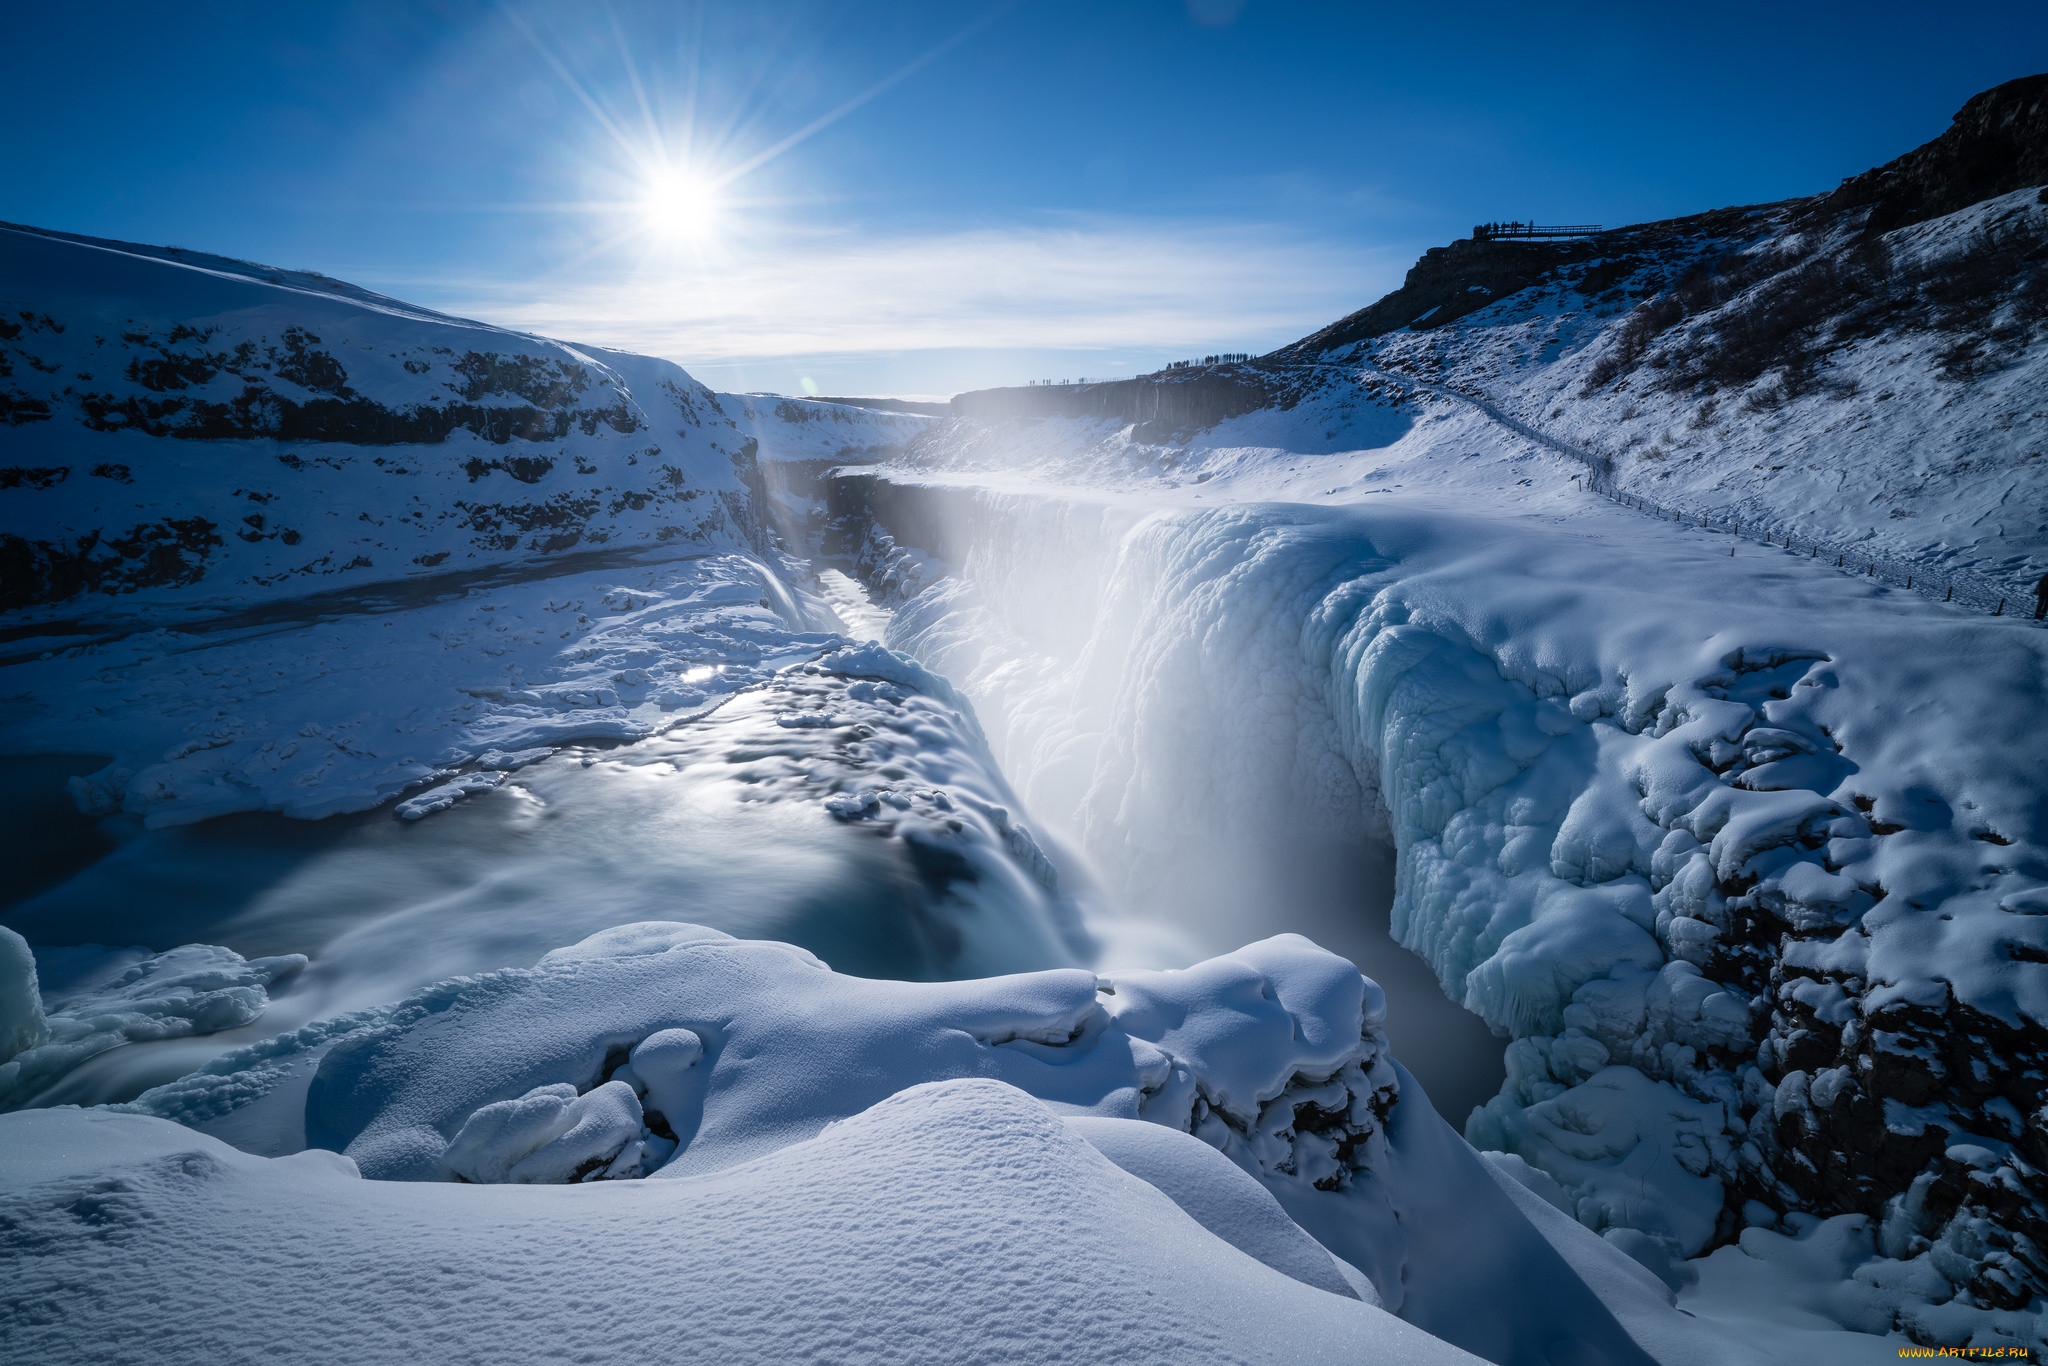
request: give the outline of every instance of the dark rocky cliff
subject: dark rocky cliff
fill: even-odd
[[[2048,73],[2019,78],[1974,96],[1963,106],[1943,135],[1888,163],[1850,179],[1820,202],[1819,209],[1831,213],[1871,206],[1864,232],[1873,235],[1932,219],[2013,190],[2048,184]]]
[[[1140,439],[1163,440],[1175,432],[1203,429],[1230,418],[1284,401],[1291,386],[1286,379],[1251,362],[1166,372],[1127,380],[1084,385],[1005,388],[962,393],[952,400],[951,411],[956,416],[985,420],[1056,417],[1101,418],[1140,425]]]

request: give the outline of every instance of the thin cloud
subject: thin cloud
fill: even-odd
[[[1195,227],[1124,220],[880,237],[817,233],[712,260],[517,285],[481,286],[444,293],[437,305],[521,329],[675,358],[684,362],[830,354],[850,356],[956,348],[1091,350],[1207,344],[1260,348],[1292,339],[1360,306],[1395,282],[1395,254],[1301,237],[1283,228],[1260,225]]]

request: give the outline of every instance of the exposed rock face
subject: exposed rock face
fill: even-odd
[[[1097,384],[996,389],[963,393],[951,401],[953,415],[983,420],[1055,417],[1109,418],[1138,425],[1148,439],[1164,440],[1174,432],[1207,428],[1226,419],[1269,406],[1282,398],[1289,385],[1251,364],[1233,364]]]
[[[2017,189],[2048,184],[2048,74],[2019,78],[1972,97],[1955,116],[1951,127],[1942,136],[1882,166],[1852,178],[1820,202],[1822,210],[1833,213],[1869,205],[1865,231],[1872,235],[1923,222]]]

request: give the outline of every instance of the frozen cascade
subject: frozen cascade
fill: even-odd
[[[21,409],[9,536],[26,546],[1,740],[23,801],[8,816],[34,854],[7,893],[0,954],[0,1310],[0,1356],[214,1360],[223,1324],[253,1351],[413,1356],[505,1347],[505,1324],[597,1322],[578,1354],[633,1361],[705,1341],[752,1361],[936,1343],[963,1360],[997,1334],[1027,1360],[1457,1359],[1417,1329],[1501,1363],[1862,1359],[1871,1334],[2047,1347],[2048,1221],[2044,633],[1980,620],[1592,503],[1525,439],[1397,370],[1487,389],[1539,353],[1552,376],[1495,406],[1590,441],[1632,422],[1639,389],[1583,404],[1610,317],[1583,275],[1479,309],[1487,327],[1412,329],[1198,386],[1016,394],[933,417],[708,390],[672,365],[434,316],[318,277],[8,229]],[[1662,480],[1681,449],[1716,491],[1749,442],[1788,452],[1829,424],[1809,472],[1987,428],[2020,459],[2032,361],[1966,387],[1922,363],[1881,436],[1829,385],[1764,419],[1651,403],[1633,474]],[[2002,484],[1907,461],[1953,531]],[[1755,463],[1742,514],[1820,484]],[[1909,331],[1859,355],[1888,374],[1926,344]],[[456,1305],[423,1348],[414,1294]],[[2037,221],[2031,189],[1984,211]]]
[[[1506,1086],[1466,1126],[1476,1146],[1515,1153],[1556,1179],[1577,1218],[1654,1267],[1670,1268],[1757,1220],[1831,1199],[1796,1126],[1825,1108],[1837,1142],[1851,1141],[1862,1067],[1837,1066],[1803,1092],[1784,1061],[1836,1036],[1845,1055],[1905,1048],[1931,1002],[1993,1018],[2013,999],[1994,947],[2031,891],[2003,864],[1988,885],[1966,871],[1987,828],[2003,844],[2031,829],[2025,739],[1982,727],[2026,682],[2031,636],[1947,687],[1975,698],[1942,733],[1955,767],[1930,775],[1886,710],[1925,684],[1917,661],[1964,653],[1989,628],[1910,605],[1847,632],[1800,605],[1671,602],[1671,578],[1617,579],[1555,541],[1471,515],[1258,503],[1206,509],[1098,492],[1019,492],[951,477],[925,492],[947,514],[949,576],[931,576],[899,605],[889,640],[954,679],[975,699],[998,756],[1036,814],[1083,849],[1132,908],[1173,913],[1199,939],[1230,937],[1210,916],[1250,846],[1389,840],[1399,852],[1391,930],[1434,968],[1447,993],[1508,1038]],[[1892,1258],[1954,1243],[1990,1260],[1945,1262],[1990,1305],[2038,1253],[2026,1240],[1986,1242],[1968,1203],[1953,1219],[1894,1196]],[[1933,901],[1980,937],[1946,936],[1938,961],[1904,915]],[[1904,1026],[1873,1044],[1844,1003],[1880,983],[1858,1010]],[[2001,1101],[1951,1119],[1998,1137]],[[1924,833],[1892,839],[1901,811]],[[895,551],[878,527],[870,563]],[[1955,826],[1918,817],[1931,801]],[[1952,1161],[1997,1162],[1981,1146]]]
[[[1403,1031],[1402,1060],[1426,1079],[1447,1114],[1462,1115],[1499,1089],[1501,1044],[1476,1017],[1449,1003],[1428,968],[1387,940],[1395,870],[1390,827],[1372,775],[1347,757],[1321,673],[1299,651],[1303,610],[1355,570],[1351,548],[1332,541],[1242,559],[1238,544],[1191,547],[1175,522],[1123,503],[990,493],[946,498],[965,551],[959,575],[938,579],[902,606],[890,640],[960,682],[974,699],[1000,763],[1035,816],[1078,846],[1111,884],[1102,933],[1113,961],[1198,956],[1280,928],[1300,931],[1349,955],[1387,988]],[[1204,585],[1174,567],[1181,555],[1231,572]]]

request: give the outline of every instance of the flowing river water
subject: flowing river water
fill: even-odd
[[[1345,562],[1311,537],[1280,572],[1227,590],[1175,580],[1174,557],[1188,550],[1143,510],[1108,502],[974,495],[907,519],[953,558],[951,579],[910,603],[876,601],[849,559],[822,570],[817,586],[851,635],[881,639],[950,678],[973,704],[994,756],[1087,921],[1102,964],[1178,965],[1278,932],[1299,932],[1350,958],[1387,991],[1394,1047],[1453,1123],[1500,1086],[1502,1045],[1391,933],[1396,860],[1371,783],[1333,758],[1315,732],[1335,727],[1288,647],[1288,631]],[[126,1100],[231,1048],[329,1015],[379,1004],[441,977],[519,965],[611,924],[675,918],[803,945],[845,973],[922,978],[1032,970],[1075,960],[1020,907],[987,895],[963,912],[958,888],[848,827],[712,780],[678,753],[674,735],[716,737],[717,715],[639,744],[572,746],[425,822],[394,821],[388,808],[308,822],[253,812],[163,829],[79,815],[63,784],[103,762],[98,756],[12,757],[3,777],[14,828],[30,837],[0,917],[45,953],[46,991],[93,957],[49,949],[218,943],[248,957],[305,952],[313,966],[273,989],[269,1012],[241,1030],[125,1046],[91,1059],[34,1099],[36,1104]]]

